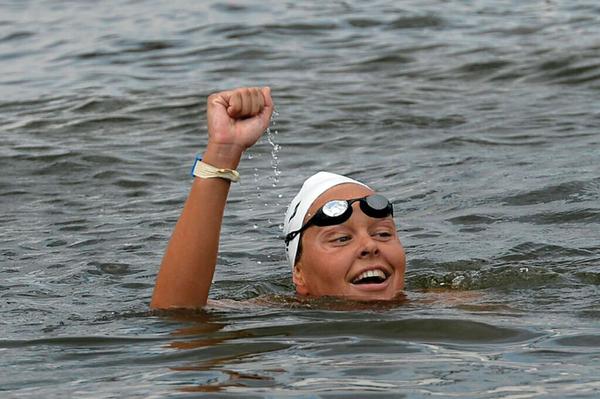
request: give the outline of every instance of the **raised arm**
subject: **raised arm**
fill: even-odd
[[[161,264],[150,306],[158,309],[177,308],[199,308],[206,304],[216,264],[220,232],[225,205],[231,181],[220,178],[200,178],[196,177],[172,235]],[[236,169],[244,151],[257,141],[268,126],[273,109],[273,105],[269,88],[241,88],[234,90],[217,93],[209,96],[207,103],[208,144],[203,156],[203,162],[218,168]]]

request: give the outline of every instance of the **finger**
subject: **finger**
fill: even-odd
[[[251,90],[247,88],[245,88],[240,91],[243,103],[242,110],[241,114],[238,116],[242,117],[246,117],[251,116],[252,106],[252,97]]]
[[[264,106],[264,101],[262,93],[261,94],[260,89],[256,88],[252,88],[251,92],[252,94],[252,116],[259,114],[262,110]]]
[[[227,109],[227,112],[231,118],[236,118],[240,116],[243,112],[243,98],[242,94],[240,90],[236,90],[231,93],[229,100],[229,105]]]
[[[223,91],[221,92],[213,93],[207,97],[207,108],[222,107],[226,109],[229,107],[230,96],[234,93],[231,91]]]
[[[269,126],[270,120],[273,112],[274,106],[271,95],[271,91],[270,87],[265,87],[261,89],[261,93],[263,97],[264,105],[260,115],[261,122],[265,130]]]
[[[271,88],[267,86],[267,87],[262,88],[261,91],[263,98],[265,108],[266,107],[273,107],[273,103],[271,95]]]

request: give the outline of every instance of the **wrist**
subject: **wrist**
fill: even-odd
[[[218,144],[209,142],[205,151],[204,152],[202,157],[203,161],[213,166],[218,168],[237,169],[244,150],[241,146],[233,144]]]
[[[240,182],[240,176],[238,172],[234,169],[222,168],[218,168],[205,162],[199,157],[197,156],[193,165],[191,173],[192,176],[197,177],[204,179],[219,178],[233,182]]]

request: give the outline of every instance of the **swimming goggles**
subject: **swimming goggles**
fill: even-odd
[[[321,227],[341,224],[348,220],[352,214],[352,203],[359,201],[361,211],[368,216],[374,218],[384,218],[388,216],[393,216],[393,204],[385,197],[378,194],[375,194],[365,197],[347,200],[331,200],[326,203],[298,230],[291,232],[285,236],[285,244],[287,244],[309,227],[313,225]]]

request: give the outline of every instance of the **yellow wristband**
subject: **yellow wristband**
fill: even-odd
[[[191,175],[196,177],[208,179],[209,178],[220,178],[232,181],[233,182],[240,182],[240,176],[237,171],[232,169],[218,168],[203,162],[202,162],[201,158],[197,157],[192,168]]]

